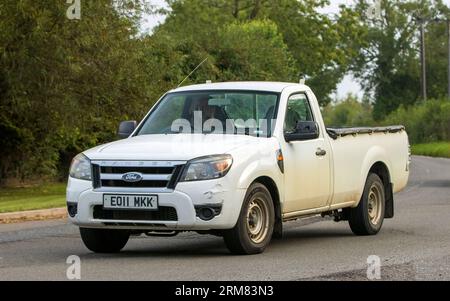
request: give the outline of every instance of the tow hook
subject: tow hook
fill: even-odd
[[[179,234],[179,231],[149,231],[144,234],[148,236],[161,237],[171,237],[175,236]]]

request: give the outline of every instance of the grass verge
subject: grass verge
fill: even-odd
[[[412,147],[412,151],[413,155],[419,155],[435,157],[439,157],[450,158],[450,142],[437,142],[435,143],[430,143],[413,145]]]
[[[50,208],[65,207],[65,195],[66,183],[51,183],[42,185],[29,187],[5,188],[0,188],[0,213],[13,212],[29,210],[46,209]]]

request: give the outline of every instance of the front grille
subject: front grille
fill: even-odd
[[[185,162],[177,161],[103,161],[92,161],[93,185],[96,189],[105,187],[118,188],[139,188],[174,189],[179,175]],[[133,182],[124,181],[122,177],[129,173],[137,173],[141,175],[141,181]]]
[[[120,180],[102,180],[101,183],[102,187],[124,187],[145,188],[155,188],[166,187],[168,183],[168,181],[160,181],[146,180],[138,182],[131,183]]]
[[[94,206],[93,215],[94,219],[111,220],[125,220],[148,221],[178,221],[177,213],[175,208],[171,207],[165,207],[161,206],[157,211],[133,210],[108,210],[104,209],[102,205]]]
[[[133,167],[131,171],[138,172],[145,174],[172,174],[173,172],[174,167]],[[130,167],[112,167],[102,166],[101,169],[101,173],[114,174],[124,174],[128,172],[130,172]]]

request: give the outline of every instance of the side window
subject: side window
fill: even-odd
[[[313,115],[307,98],[305,94],[295,94],[289,97],[287,107],[284,124],[284,132],[293,132],[295,129],[298,121],[314,121]]]

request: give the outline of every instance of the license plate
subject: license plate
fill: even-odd
[[[126,194],[128,195],[119,194],[121,195],[115,194],[103,194],[103,207],[109,209],[127,209],[150,210],[158,210],[158,195],[132,195]]]

